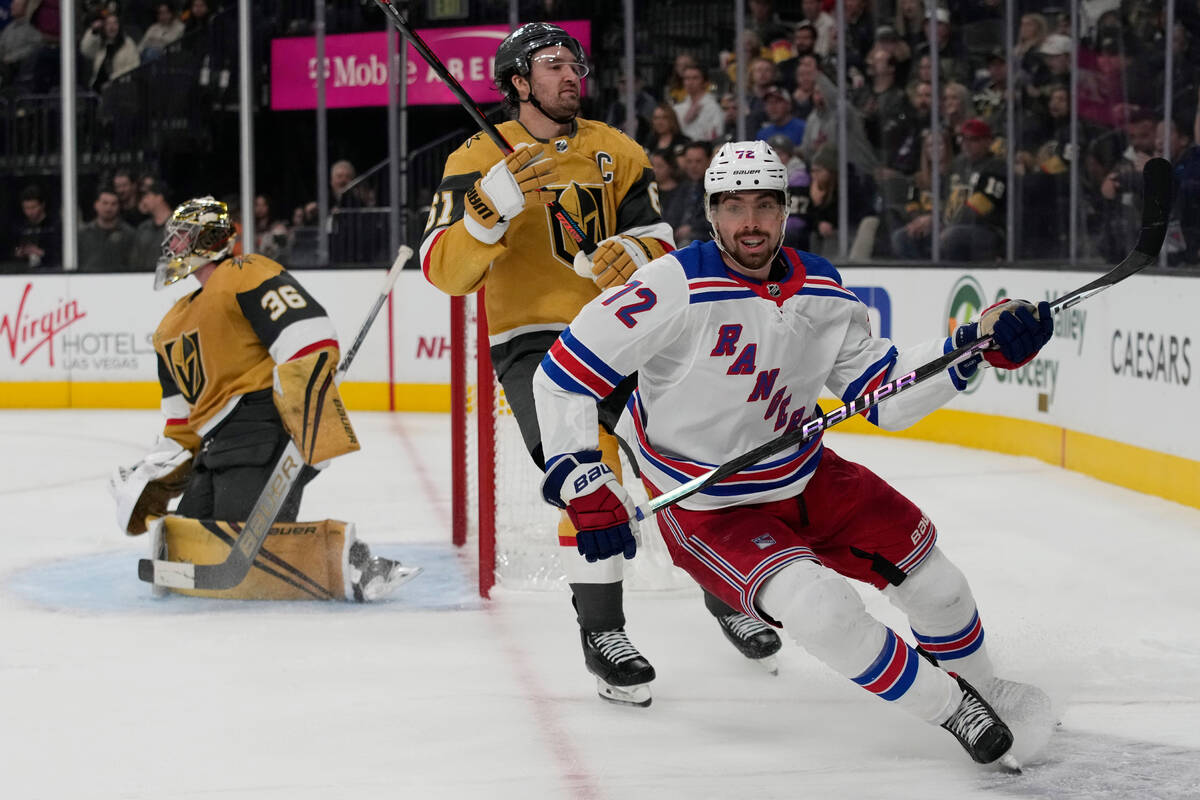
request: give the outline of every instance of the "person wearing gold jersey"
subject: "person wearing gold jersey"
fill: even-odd
[[[514,149],[506,156],[491,139],[477,133],[450,155],[432,202],[420,250],[423,273],[434,286],[453,296],[483,290],[492,363],[534,462],[545,469],[532,391],[532,377],[544,355],[581,308],[604,289],[625,283],[638,267],[674,249],[671,227],[662,220],[653,172],[641,147],[611,126],[579,117],[582,78],[589,72],[581,44],[559,26],[530,22],[510,34],[497,49],[493,77],[517,117],[497,127]],[[595,562],[565,558],[587,669],[597,677],[599,696],[614,702],[645,706],[651,701],[648,685],[656,672],[625,634],[620,560]],[[767,659],[781,646],[774,631],[709,596],[706,602],[730,641],[749,658]],[[637,379],[631,377],[598,405],[598,443],[605,465],[620,475],[618,446],[612,430]],[[551,215],[545,204],[556,199],[598,246],[589,258]],[[579,533],[565,514],[559,527],[559,543],[586,553],[596,532]]]
[[[353,525],[332,520],[287,525],[296,521],[304,486],[329,459],[360,448],[333,380],[340,354],[335,330],[323,307],[282,265],[262,255],[230,256],[236,236],[226,205],[207,196],[182,203],[168,221],[154,285],[157,290],[193,274],[201,287],[175,302],[153,334],[166,425],[152,452],[132,468],[118,468],[110,482],[118,507],[118,523],[131,536],[153,529],[157,557],[196,563],[222,562],[271,475],[273,466],[292,439],[306,462],[247,578],[237,588],[221,591],[189,590],[189,594],[256,599],[377,599],[420,571],[377,556],[355,539]],[[168,500],[182,492],[175,514],[166,517]]]

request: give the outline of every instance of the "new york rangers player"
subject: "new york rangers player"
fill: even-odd
[[[543,497],[568,513],[578,529],[578,551],[590,561],[636,552],[632,502],[600,459],[595,403],[636,370],[639,384],[627,405],[620,432],[633,444],[649,492],[668,491],[818,415],[817,398],[825,386],[845,403],[967,341],[990,333],[997,347],[983,356],[993,366],[1012,369],[1032,359],[1053,334],[1049,304],[999,303],[949,337],[902,349],[870,332],[867,308],[847,289],[828,260],[781,245],[787,210],[787,170],[768,144],[758,141],[726,144],[714,157],[705,175],[706,210],[714,239],[665,255],[641,267],[625,285],[611,288],[587,304],[546,355],[533,381],[546,458]],[[937,548],[937,528],[922,510],[865,467],[842,459],[818,437],[705,489],[658,513],[658,525],[674,560],[704,588],[746,614],[781,627],[812,654],[868,691],[952,733],[976,762],[990,763],[1008,754],[1017,732],[1018,755],[1041,748],[1053,725],[1048,698],[1039,688],[996,678],[973,595],[962,573]],[[904,429],[951,399],[980,365],[978,358],[868,411],[868,420],[885,429]],[[869,614],[847,577],[872,584],[907,614],[919,649]]]

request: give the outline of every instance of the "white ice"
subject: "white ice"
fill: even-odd
[[[787,642],[777,678],[757,669],[727,646],[694,589],[628,594],[628,631],[659,670],[651,708],[620,708],[600,701],[584,668],[570,601],[562,593],[497,591],[490,602],[474,595],[473,559],[449,546],[448,419],[442,415],[357,414],[364,451],[340,460],[310,487],[301,517],[351,519],[376,549],[427,569],[390,601],[376,605],[247,603],[152,597],[134,567],[148,545],[117,532],[104,479],[113,465],[138,459],[159,424],[154,411],[8,411],[0,413],[0,501],[4,525],[0,562],[0,793],[6,798],[423,798],[689,798],[1171,798],[1200,798],[1200,511],[1128,491],[1028,459],[882,437],[828,436],[839,453],[868,464],[920,504],[938,524],[942,548],[969,575],[987,627],[987,641],[1003,675],[1040,684],[1051,694],[1063,722],[1042,763],[1014,776],[976,767],[949,735],[869,696]],[[887,603],[868,593],[868,608],[904,632],[903,620]]]

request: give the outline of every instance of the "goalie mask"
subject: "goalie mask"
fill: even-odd
[[[784,211],[780,225],[778,244],[770,260],[772,260],[782,246],[787,220],[787,210],[789,201],[787,168],[773,149],[763,140],[725,143],[714,155],[704,175],[704,211],[713,233],[713,238],[719,248],[732,258],[725,246],[715,224],[713,208],[723,193],[751,191],[769,191],[777,193]]]
[[[159,290],[184,278],[210,262],[219,261],[231,253],[236,239],[236,233],[226,205],[210,196],[184,201],[172,214],[166,224],[160,259],[157,264],[154,289]]]

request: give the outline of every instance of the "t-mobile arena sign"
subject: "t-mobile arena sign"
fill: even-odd
[[[388,99],[387,35],[399,35],[389,32],[331,35],[326,37],[326,103],[329,108],[387,106]],[[475,102],[499,102],[500,96],[492,81],[494,58],[498,45],[511,31],[506,25],[427,29],[418,33]],[[315,37],[272,39],[271,70],[271,105],[274,110],[312,109],[316,107],[317,66]],[[407,45],[407,99],[409,105],[456,104],[456,98],[411,45]],[[581,42],[586,52],[590,52],[590,21],[580,20],[557,23]]]

